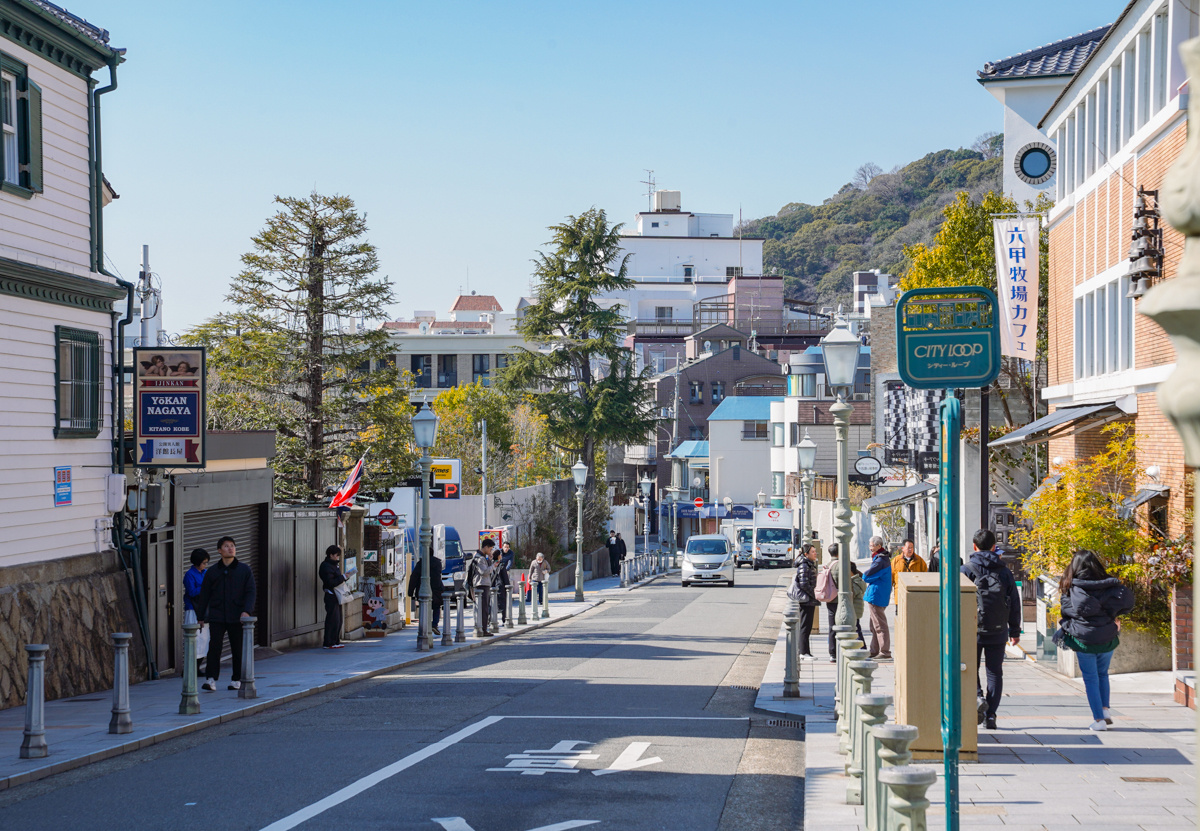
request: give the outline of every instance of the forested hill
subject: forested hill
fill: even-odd
[[[747,221],[742,227],[744,235],[765,237],[764,269],[784,274],[786,296],[826,304],[851,303],[852,272],[875,268],[889,273],[900,274],[904,264],[903,246],[921,242],[929,243],[940,226],[943,208],[954,199],[955,192],[966,190],[975,198],[990,190],[1001,191],[1002,152],[994,139],[979,150],[941,150],[885,174],[869,163],[858,170],[854,180],[821,205],[789,203],[774,216]]]

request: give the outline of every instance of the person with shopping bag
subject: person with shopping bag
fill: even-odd
[[[543,601],[542,596],[550,574],[549,565],[542,552],[538,552],[528,571],[529,587],[527,591],[527,601],[533,599],[533,585],[538,584],[538,596],[533,602],[540,605]]]
[[[195,606],[198,600],[205,570],[209,567],[210,559],[208,552],[202,548],[195,548],[190,555],[191,568],[185,573],[183,580],[185,613],[183,623],[198,623]],[[209,644],[209,632],[207,624],[201,624],[196,637],[197,675],[202,675]]]

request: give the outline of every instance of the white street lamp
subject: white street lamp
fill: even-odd
[[[837,445],[837,493],[835,515],[835,530],[839,547],[838,608],[834,624],[841,626],[853,626],[851,586],[851,533],[853,526],[848,494],[848,426],[852,406],[846,402],[847,393],[854,383],[861,343],[850,332],[846,322],[839,313],[835,326],[821,341],[827,385],[835,390],[837,399],[830,412],[834,419]]]
[[[580,457],[571,469],[576,488],[577,514],[577,531],[576,535],[577,547],[577,552],[575,576],[575,602],[584,602],[583,584],[584,580],[582,555],[583,533],[583,497],[589,469]]]
[[[650,512],[650,495],[653,483],[647,472],[644,476],[640,483],[643,496],[644,515],[644,553],[649,554]]]
[[[439,418],[426,404],[411,418],[415,442],[422,452],[420,463],[422,475],[422,513],[419,537],[422,568],[422,577],[418,597],[418,651],[432,651],[432,594],[430,582],[432,535],[429,512],[430,467],[430,450],[435,444]],[[443,621],[444,626],[448,625],[448,621]],[[436,579],[441,579],[440,572]]]
[[[815,465],[817,446],[810,438],[806,428],[803,440],[797,446],[797,457],[800,474],[802,501],[802,545],[810,542],[811,538],[811,484]]]

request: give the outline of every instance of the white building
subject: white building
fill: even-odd
[[[715,503],[730,499],[736,504],[753,505],[758,492],[770,493],[772,485],[771,476],[772,447],[768,430],[763,429],[770,420],[772,406],[783,402],[781,397],[759,396],[729,396],[708,417],[709,433],[710,497]]]

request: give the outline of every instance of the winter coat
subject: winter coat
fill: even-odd
[[[549,562],[544,560],[539,563],[536,559],[530,564],[528,575],[530,582],[545,582],[548,578],[550,573],[549,566]]]
[[[625,559],[627,552],[627,547],[626,542],[622,539],[618,539],[617,544],[617,551],[618,555],[621,560]]]
[[[884,607],[888,605],[892,592],[892,572],[888,555],[885,550],[879,550],[874,554],[871,564],[866,572],[862,575],[868,586],[865,596],[865,602],[878,607]]]
[[[323,590],[328,593],[334,593],[334,589],[338,586],[346,582],[347,578],[341,571],[339,564],[327,556],[319,567],[318,574],[321,581]]]
[[[865,609],[864,597],[868,589],[868,585],[852,562],[851,585],[852,605],[855,620],[861,619]],[[829,563],[835,587],[838,587],[838,562],[836,559]],[[838,606],[838,598],[825,604],[831,612],[835,612]]]
[[[477,552],[472,563],[473,577],[473,581],[472,585],[477,588],[482,587],[487,588],[491,586],[496,567],[490,556]]]
[[[183,580],[185,610],[190,610],[195,611],[195,605],[198,601],[201,588],[205,572],[194,566],[185,573]]]
[[[1131,590],[1113,576],[1098,580],[1073,579],[1071,587],[1061,598],[1061,610],[1062,626],[1065,632],[1084,645],[1098,645],[1111,642],[1119,636],[1116,618],[1131,611],[1134,605],[1134,597]]]
[[[441,575],[443,567],[441,559],[436,557],[430,557],[430,563],[431,567],[430,584],[432,604],[441,605],[444,587],[441,579]],[[422,560],[417,558],[410,576],[407,588],[407,592],[410,597],[416,598],[419,594],[423,572]]]
[[[508,567],[502,559],[495,563],[495,569],[493,577],[493,584],[500,588],[506,588],[510,586],[510,579]]]
[[[1022,604],[1013,575],[995,551],[974,551],[968,563],[961,566],[960,571],[978,586],[985,571],[992,571],[997,574],[1007,596],[1008,614],[1008,629],[1007,634],[1003,631],[991,634],[977,633],[977,643],[981,645],[995,645],[1008,639],[1020,637],[1022,624]],[[977,591],[977,603],[999,602],[998,597],[988,601]]]
[[[798,560],[793,581],[794,585],[798,586],[800,593],[798,598],[800,606],[814,606],[819,605],[815,594],[818,569],[817,564],[802,555]]]
[[[898,604],[898,575],[903,572],[922,573],[928,571],[928,566],[923,558],[914,553],[911,559],[906,560],[902,553],[891,559],[891,568],[893,585],[895,589],[892,601]]]
[[[254,610],[256,591],[253,573],[249,566],[235,558],[228,567],[220,559],[205,572],[195,610],[199,621],[238,624],[242,613],[251,614]]]

